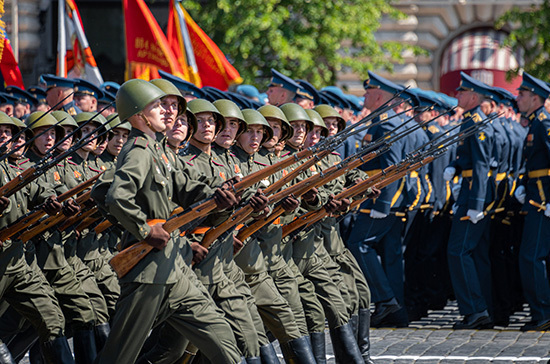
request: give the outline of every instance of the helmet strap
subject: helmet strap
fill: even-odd
[[[142,119],[150,130],[154,132],[152,133],[157,133],[157,131],[153,128],[151,124],[147,118],[144,114],[140,112],[139,114]]]

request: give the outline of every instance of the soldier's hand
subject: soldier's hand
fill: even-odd
[[[362,182],[364,180],[360,178],[356,178],[354,182],[355,186],[356,185]]]
[[[523,205],[525,202],[526,195],[525,186],[521,185],[519,186],[518,186],[514,192],[514,196],[518,201],[519,203]]]
[[[297,199],[292,195],[286,197],[281,201],[281,205],[285,211],[290,212],[295,210],[299,205],[299,200]]]
[[[446,167],[443,174],[443,178],[445,181],[449,181],[453,179],[456,173],[456,168],[449,166],[450,167]]]
[[[193,263],[197,264],[204,260],[208,253],[208,249],[196,242],[190,244],[193,252],[193,257],[192,259]]]
[[[150,227],[151,229],[149,235],[145,238],[145,242],[150,245],[157,249],[161,250],[166,247],[167,243],[170,238],[170,234],[163,228],[162,224],[158,223]]]
[[[0,198],[0,214],[1,214],[9,207],[10,203],[10,202],[9,198],[3,196],[1,197]]]
[[[302,199],[308,203],[313,204],[316,202],[318,193],[318,189],[314,187],[314,188],[311,189],[304,194],[303,193]]]
[[[223,183],[221,187],[224,189],[231,189],[232,186],[237,183],[240,182],[241,178],[239,175],[237,175],[233,177],[232,178],[225,181]]]
[[[234,254],[235,254],[241,250],[244,245],[243,242],[236,237],[234,235],[233,240],[233,246]]]
[[[268,197],[264,195],[262,190],[258,189],[256,193],[250,198],[249,203],[250,205],[253,209],[255,213],[259,213],[266,210],[265,209],[269,201]]]
[[[348,212],[349,208],[351,204],[351,202],[350,200],[346,198],[347,199],[341,199],[341,204],[338,210],[338,211],[343,212]]]
[[[213,196],[217,206],[218,210],[224,210],[238,204],[240,199],[234,194],[230,191],[226,189],[221,188],[217,188]]]
[[[341,205],[341,201],[337,199],[335,199],[333,194],[331,194],[328,201],[325,205],[325,210],[329,213],[333,213],[339,210],[339,209]]]
[[[366,193],[367,198],[371,199],[375,199],[378,198],[381,192],[378,188],[374,187],[372,187],[367,190],[367,195]]]
[[[55,195],[51,195],[53,196],[48,197],[44,203],[43,205],[43,209],[47,214],[51,216],[55,215],[59,212],[60,212],[62,208],[62,204],[61,203],[57,201],[57,199]]]
[[[80,206],[72,199],[67,199],[63,205],[62,210],[63,214],[68,217],[72,217],[79,213],[80,211]]]

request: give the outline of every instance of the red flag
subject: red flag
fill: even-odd
[[[177,15],[176,6],[180,8],[187,29],[198,71],[203,86],[210,86],[226,91],[231,84],[240,83],[243,81],[238,72],[229,62],[223,53],[218,47],[194,21],[182,6],[181,1],[176,0],[174,5],[170,7],[170,13],[167,31],[167,37],[172,47],[179,48],[175,51],[181,53],[187,56],[183,61],[190,58],[182,46],[184,44],[179,26],[180,20]]]
[[[0,69],[1,75],[4,81],[4,87],[9,85],[13,85],[18,87],[24,90],[22,75],[15,57],[9,40],[7,37],[4,27],[4,23],[0,20]]]
[[[137,78],[148,80],[161,77],[158,74],[158,69],[168,72],[179,77],[183,78],[184,76],[180,66],[167,41],[165,36],[151,12],[143,0],[124,0],[123,4],[125,24],[126,48],[127,54],[126,79]]]

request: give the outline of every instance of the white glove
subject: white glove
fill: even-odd
[[[550,203],[548,203],[546,204],[546,208],[544,212],[544,213],[546,217],[550,217]]]
[[[453,215],[456,214],[457,210],[458,210],[458,206],[457,203],[454,203],[451,209],[451,211]]]
[[[519,186],[518,186],[514,192],[514,195],[518,202],[523,205],[525,202],[526,194],[525,190],[525,186],[521,185]]]
[[[456,168],[452,167],[446,167],[443,174],[443,179],[447,181],[449,181],[453,179],[456,173]]]
[[[451,192],[454,200],[457,201],[460,193],[461,188],[461,184],[455,184],[457,185],[453,185],[451,189]]]
[[[383,213],[376,210],[372,209],[370,213],[370,218],[375,219],[380,219],[385,218],[389,215],[384,213]]]
[[[467,216],[469,217],[469,221],[475,224],[484,218],[484,216],[483,211],[469,209],[467,212]]]

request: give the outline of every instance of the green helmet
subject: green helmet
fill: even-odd
[[[33,134],[31,130],[29,129],[27,129],[27,125],[22,121],[19,119],[15,117],[10,117],[11,120],[15,123],[18,130],[16,131],[18,132],[22,130],[25,130],[25,135],[27,139],[31,139],[33,136]]]
[[[322,128],[321,134],[324,138],[328,136],[328,129],[322,118],[319,114],[319,113],[313,110],[307,109],[305,110],[310,117],[313,123],[313,126],[318,126]]]
[[[315,107],[314,110],[318,112],[320,116],[324,119],[330,117],[334,117],[338,119],[338,130],[339,132],[345,129],[346,125],[345,121],[338,112],[338,111],[331,106],[329,105],[323,104]]]
[[[56,110],[58,111],[52,111],[51,114],[55,117],[57,121],[61,121],[59,125],[64,126],[70,126],[75,128],[76,129],[78,128],[78,124],[72,116],[66,112],[61,110]],[[80,139],[81,135],[82,135],[81,130],[79,130],[72,136],[74,136],[73,140],[75,140]]]
[[[253,109],[244,109],[242,111],[247,127],[251,125],[263,125],[266,132],[263,137],[261,143],[261,145],[273,137],[273,131],[271,127],[263,115],[259,112]]]
[[[153,84],[166,93],[166,96],[176,96],[178,99],[178,116],[185,112],[187,106],[187,102],[183,96],[178,88],[171,82],[165,79],[159,79],[154,79],[148,82]]]
[[[223,130],[225,127],[225,119],[215,106],[210,102],[204,99],[196,99],[189,101],[188,106],[189,109],[195,116],[200,113],[205,112],[210,112],[213,114],[216,121],[216,134]]]
[[[121,123],[121,121],[117,113],[112,113],[114,114],[109,115],[109,122],[107,125],[109,131],[119,128],[124,129],[130,131],[132,128],[130,123],[128,122]]]
[[[104,133],[97,139],[97,143],[100,144],[104,142],[107,136],[104,132],[105,129],[109,130],[107,120],[104,116],[95,112],[83,112],[78,114],[74,118],[78,125],[79,124],[83,123],[93,118],[87,125],[89,125],[92,123],[99,124],[96,133],[99,134]]]
[[[30,130],[34,130],[41,127],[50,127],[55,125],[56,138],[56,142],[63,138],[65,134],[64,128],[58,124],[57,125],[58,121],[51,113],[47,113],[42,111],[35,111],[26,118],[25,123],[29,128]]]
[[[118,90],[116,96],[116,106],[120,119],[124,121],[143,110],[150,103],[166,96],[166,93],[153,84],[141,79],[132,79],[125,82]]]
[[[267,104],[267,105],[262,106],[257,110],[266,118],[273,118],[281,121],[281,126],[283,132],[281,136],[280,141],[285,141],[289,139],[293,136],[294,130],[291,126],[286,117],[284,113],[279,107],[272,105]]]
[[[246,123],[243,115],[240,109],[233,101],[226,99],[220,99],[213,102],[213,104],[218,110],[224,118],[235,118],[239,120],[239,129],[237,133],[237,136],[246,130]]]
[[[312,130],[313,124],[309,116],[306,112],[300,105],[292,103],[288,103],[281,106],[280,108],[284,113],[290,124],[294,121],[302,121],[300,120],[306,121],[308,131]]]

